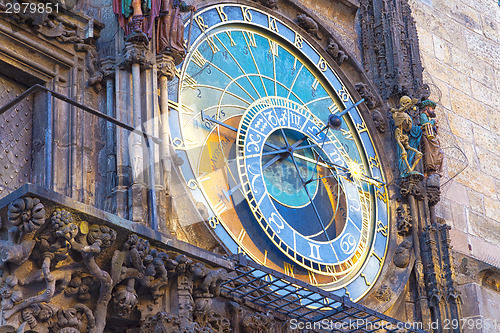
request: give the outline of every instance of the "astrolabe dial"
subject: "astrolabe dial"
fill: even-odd
[[[173,108],[170,119],[172,142],[179,156],[185,161],[180,169],[194,200],[204,203],[209,212],[208,226],[220,243],[231,253],[243,252],[260,264],[355,300],[360,299],[375,282],[384,264],[388,238],[387,192],[376,151],[365,124],[340,76],[310,42],[289,24],[266,12],[239,4],[224,4],[205,8],[196,13],[191,38],[192,43],[184,63],[177,68],[178,92],[171,102]],[[336,131],[327,126],[330,114],[337,115],[347,108],[353,108],[339,119],[339,127]]]

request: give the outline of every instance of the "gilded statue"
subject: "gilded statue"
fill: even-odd
[[[402,174],[412,173],[420,160],[423,154],[413,146],[411,145],[410,138],[410,133],[413,129],[412,119],[408,112],[418,101],[417,99],[412,99],[406,95],[400,98],[400,107],[396,109],[394,107],[390,110],[392,114],[396,128],[395,131],[395,138],[399,148],[400,170]],[[415,154],[413,162],[410,167],[408,155],[408,150]],[[418,140],[416,145],[418,148]]]
[[[425,154],[424,157],[424,171],[428,174],[440,173],[442,168],[443,156],[443,151],[441,150],[439,138],[437,138],[438,128],[435,111],[436,103],[430,100],[424,100],[421,104],[420,124],[423,132],[423,146]]]

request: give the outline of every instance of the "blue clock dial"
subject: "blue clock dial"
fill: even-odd
[[[204,203],[209,211],[208,225],[224,246],[234,253],[243,252],[256,261],[292,276],[356,300],[362,297],[374,283],[383,266],[388,240],[387,194],[376,151],[363,119],[356,108],[343,117],[339,131],[324,128],[329,116],[353,105],[354,101],[330,64],[299,32],[272,15],[250,7],[237,4],[225,4],[205,8],[196,14],[191,37],[192,43],[185,61],[177,70],[178,92],[172,99],[171,132],[174,149],[186,161],[180,168],[194,200]]]

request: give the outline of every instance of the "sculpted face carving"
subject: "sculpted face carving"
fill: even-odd
[[[386,123],[384,118],[378,109],[374,109],[372,112],[372,118],[376,127],[380,133],[384,133],[386,129]]]

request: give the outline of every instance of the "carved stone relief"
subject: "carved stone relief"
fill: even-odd
[[[393,259],[395,266],[401,268],[405,268],[408,264],[410,260],[411,254],[410,250],[412,246],[411,242],[405,239],[399,245],[395,252],[394,259]]]
[[[1,245],[2,259],[2,275],[0,279],[0,305],[5,325],[16,327],[18,320],[26,327],[36,331],[61,333],[78,332],[102,333],[109,318],[123,318],[148,332],[148,327],[165,326],[165,332],[175,331],[178,327],[193,329],[198,332],[230,332],[230,323],[227,314],[213,311],[213,300],[220,295],[220,284],[228,278],[226,269],[212,269],[183,255],[176,255],[175,259],[171,259],[171,254],[151,246],[150,242],[133,233],[119,235],[114,228],[103,224],[90,223],[64,208],[47,208],[38,198],[26,197],[13,201],[5,212],[4,224],[1,231],[7,235]],[[172,287],[178,296],[178,314],[162,314],[161,307],[169,298],[165,298]],[[143,312],[143,323],[139,323],[139,312]]]
[[[278,7],[278,0],[253,0],[261,4],[266,7],[270,8],[271,9],[277,9]]]
[[[298,25],[302,28],[309,34],[313,37],[319,39],[317,40],[321,40],[321,36],[319,35],[318,24],[310,17],[305,14],[298,14],[297,17],[297,21]]]
[[[333,38],[330,38],[327,46],[326,51],[336,62],[339,66],[340,65],[345,61],[348,59],[348,55],[342,50],[340,48]]]
[[[408,235],[410,230],[412,227],[411,221],[410,217],[404,207],[401,206],[396,209],[397,219],[397,230],[399,235],[404,236]]]

